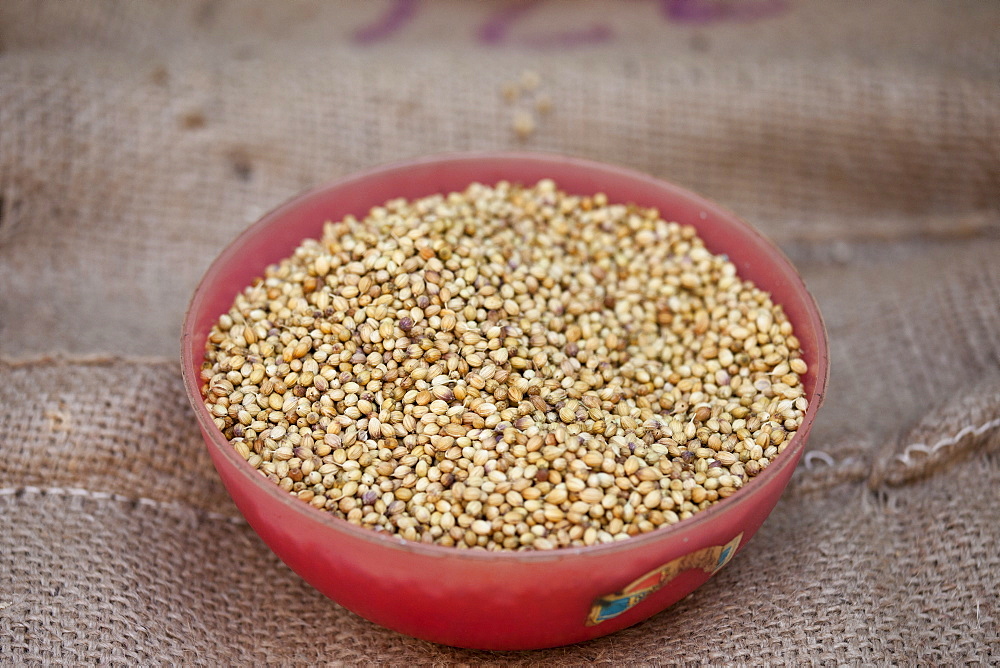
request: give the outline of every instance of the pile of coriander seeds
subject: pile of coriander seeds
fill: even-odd
[[[606,196],[570,196],[545,179],[533,186],[472,184],[463,192],[387,202],[365,216],[325,224],[322,238],[307,240],[240,293],[209,334],[202,371],[204,400],[218,427],[246,461],[280,488],[351,523],[411,540],[448,546],[497,550],[549,549],[613,542],[681,521],[735,493],[779,455],[801,424],[808,404],[800,380],[807,370],[790,323],[769,295],[739,277],[731,261],[707,251],[693,228],[665,221],[652,209],[608,202]]]

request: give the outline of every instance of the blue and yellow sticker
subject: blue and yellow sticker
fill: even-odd
[[[652,593],[662,588],[682,572],[694,569],[701,569],[710,574],[714,574],[730,561],[741,543],[742,532],[724,545],[706,547],[673,560],[649,572],[630,583],[620,591],[600,597],[592,604],[587,621],[589,627],[619,616],[639,603]]]

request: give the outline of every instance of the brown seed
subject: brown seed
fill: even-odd
[[[566,487],[558,487],[549,492],[545,497],[545,501],[550,504],[559,505],[568,499],[568,493]]]
[[[662,473],[658,470],[652,467],[645,467],[638,470],[636,474],[640,481],[654,481],[658,480],[662,477]]]
[[[722,466],[727,467],[734,465],[739,461],[739,456],[731,452],[721,451],[715,454],[715,458]]]

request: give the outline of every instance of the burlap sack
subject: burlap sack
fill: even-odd
[[[0,3],[0,510],[0,664],[257,664],[530,664],[995,663],[1000,661],[997,491],[1000,481],[1000,6],[992,2],[827,3],[816,0],[686,0],[616,3],[579,2],[196,3],[28,2]],[[695,189],[740,213],[784,247],[819,300],[831,337],[834,374],[807,453],[783,500],[747,549],[705,586],[668,611],[624,632],[578,646],[521,654],[473,652],[431,645],[373,626],[319,595],[279,562],[240,518],[211,467],[182,391],[176,359],[182,312],[202,271],[227,241],[260,214],[302,189],[377,163],[446,150],[497,148],[549,150],[629,165]],[[539,73],[539,88],[511,94],[525,69]],[[522,137],[513,128],[517,114],[529,116],[535,130]]]

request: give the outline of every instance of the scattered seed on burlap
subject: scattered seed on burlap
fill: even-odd
[[[535,130],[536,126],[534,117],[529,111],[523,110],[516,110],[512,117],[512,128],[519,138],[523,140],[527,139]]]
[[[537,116],[545,116],[552,112],[554,105],[550,96],[538,90],[543,80],[537,71],[528,69],[522,72],[516,81],[506,81],[501,88],[501,93],[505,101],[510,104],[515,104],[525,98],[524,102],[535,101],[531,109],[524,105],[514,110],[511,116],[511,127],[518,139],[522,141],[528,140],[536,130],[537,124]]]
[[[471,184],[464,192],[388,202],[361,218],[326,224],[321,240],[308,240],[239,294],[209,334],[202,374],[206,407],[236,451],[268,479],[299,499],[355,524],[425,543],[495,550],[548,549],[613,542],[681,521],[733,494],[780,455],[801,424],[807,404],[799,379],[807,370],[788,319],[767,294],[739,277],[732,262],[707,251],[693,228],[663,221],[656,210],[609,203],[604,195],[569,196],[546,179],[533,186]]]

